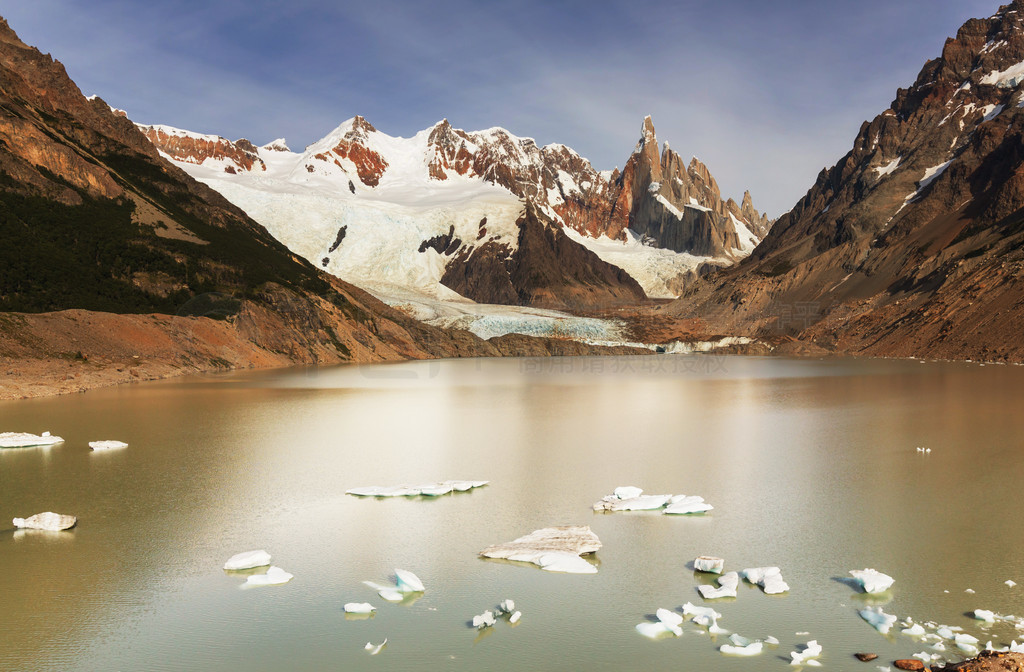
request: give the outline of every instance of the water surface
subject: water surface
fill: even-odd
[[[68,441],[51,449],[0,450],[0,670],[555,670],[784,669],[794,645],[815,638],[824,646],[823,664],[832,669],[862,669],[851,653],[870,650],[889,660],[926,649],[910,637],[879,635],[856,615],[868,601],[839,580],[851,569],[874,567],[897,578],[884,607],[889,614],[962,626],[983,640],[1005,643],[1018,634],[1006,625],[985,629],[964,614],[976,608],[1022,615],[1021,590],[1003,584],[1009,578],[1024,584],[1021,498],[1024,368],[898,361],[822,361],[676,355],[655,357],[468,360],[234,374],[122,387],[66,397],[0,403],[0,431],[52,431]],[[754,638],[776,636],[782,644],[754,660],[722,657],[711,637],[689,623],[680,639],[647,641],[633,627],[659,608],[703,603],[694,586],[711,580],[686,566],[702,553],[725,557],[727,570],[777,564],[793,590],[774,597],[742,584],[738,599],[714,602],[724,628]],[[476,551],[544,526],[588,523],[603,541],[597,575],[562,575],[477,557]],[[589,507],[618,485],[637,485],[649,493],[701,494],[716,508],[704,517],[671,517],[649,512],[598,514]],[[428,482],[447,479],[490,479],[486,488],[436,499],[358,499],[343,492],[357,486]],[[295,579],[286,585],[249,590],[219,567],[233,553],[264,547]],[[396,566],[421,576],[428,590],[409,604],[388,604],[360,582],[387,580]],[[10,519],[48,510],[79,516],[79,527],[67,533],[14,532]],[[466,622],[507,597],[515,600],[523,621],[478,634]],[[348,601],[369,601],[379,608],[373,619],[348,620],[340,607]],[[86,442],[110,438],[131,443],[124,451],[92,453]],[[388,647],[371,659],[362,646],[388,637]]]

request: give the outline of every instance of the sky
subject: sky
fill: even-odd
[[[600,170],[623,166],[639,137],[643,117],[651,114],[660,140],[685,157],[698,156],[715,176],[725,197],[739,198],[749,188],[755,207],[774,217],[788,211],[812,185],[818,173],[848,153],[861,123],[889,107],[899,87],[909,87],[926,61],[940,56],[943,44],[967,18],[991,16],[999,0],[726,0],[712,1],[442,0],[364,0],[358,2],[310,0],[183,0],[0,0],[0,11],[22,40],[61,61],[86,95],[96,94],[138,123],[158,123],[262,144],[283,136],[297,152],[357,113],[388,135],[408,137],[446,117],[455,127],[473,131],[498,126],[542,144],[561,143],[572,147]]]

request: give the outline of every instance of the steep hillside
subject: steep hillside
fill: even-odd
[[[927,63],[911,88],[899,90],[891,107],[860,128],[851,151],[830,169],[824,171],[791,212],[781,217],[751,256],[737,267],[719,272],[667,309],[671,315],[704,319],[712,330],[766,337],[797,336],[827,349],[871,354],[1024,360],[1024,342],[1019,335],[1024,316],[1024,113],[1024,3],[1019,0],[989,18],[969,20],[944,46],[941,57]]]

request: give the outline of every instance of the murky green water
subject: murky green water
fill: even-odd
[[[897,578],[886,612],[962,626],[982,639],[1006,643],[1020,635],[1004,624],[985,630],[964,614],[976,608],[1024,615],[1024,450],[1024,368],[887,361],[815,361],[667,356],[632,359],[470,360],[218,376],[103,390],[64,398],[0,403],[0,431],[52,431],[68,440],[56,448],[0,451],[0,670],[746,670],[786,669],[793,645],[817,638],[828,670],[875,669],[851,658],[854,651],[876,651],[885,662],[926,649],[910,637],[879,635],[855,614],[865,601],[839,580],[850,570],[872,566]],[[776,636],[782,644],[753,659],[724,658],[708,635],[689,623],[682,638],[648,641],[633,629],[658,608],[703,603],[694,587],[707,581],[686,568],[700,554],[720,555],[729,569],[778,564],[793,590],[775,597],[743,584],[738,598],[716,602],[723,628],[751,637]],[[477,558],[477,550],[552,524],[589,524],[603,541],[597,575],[563,575]],[[620,485],[637,485],[652,493],[702,494],[716,508],[704,517],[593,513],[591,504]],[[345,496],[348,487],[489,478],[489,487],[433,500],[373,500]],[[230,555],[264,547],[295,579],[286,585],[249,590],[219,568]],[[428,590],[411,604],[388,604],[360,582],[388,580],[394,566],[413,570]],[[10,519],[48,510],[78,515],[79,527],[65,534],[14,532]],[[515,599],[523,620],[478,634],[466,622],[506,598]],[[369,601],[379,608],[373,619],[348,620],[341,608],[348,601]],[[131,443],[123,452],[91,453],[87,441],[111,438]],[[389,638],[381,655],[369,657],[362,646]]]

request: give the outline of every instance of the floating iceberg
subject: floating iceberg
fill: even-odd
[[[635,626],[635,629],[644,636],[653,639],[659,638],[670,634],[674,634],[671,628],[660,622],[643,622]],[[680,634],[682,632],[680,628]]]
[[[753,656],[761,654],[763,650],[763,643],[759,641],[749,643],[745,645],[724,645],[719,648],[720,652],[727,655],[742,656]]]
[[[396,581],[395,585],[388,585],[380,584],[370,581],[365,581],[362,583],[378,591],[379,596],[388,601],[397,602],[404,600],[406,596],[415,593],[424,592],[425,588],[421,580],[413,573],[409,571],[395,568]]]
[[[788,592],[790,588],[787,583],[783,580],[780,568],[775,567],[746,568],[740,572],[740,576],[750,582],[760,586],[766,594],[776,594]]]
[[[127,448],[128,444],[124,442],[115,440],[102,440],[98,441],[93,441],[88,444],[91,449],[95,451],[113,450]]]
[[[821,656],[822,650],[821,645],[815,640],[811,640],[798,651],[794,651],[790,653],[791,659],[791,665],[807,665],[816,666],[812,664],[818,661],[813,660]]]
[[[12,448],[43,447],[65,442],[60,436],[53,436],[48,432],[44,432],[40,435],[28,433],[14,432],[0,432],[0,448]]]
[[[871,568],[867,568],[862,570],[853,570],[849,571],[864,593],[874,594],[883,592],[887,590],[894,584],[894,578]]]
[[[346,494],[362,497],[386,497],[439,496],[455,492],[465,492],[474,488],[485,486],[490,481],[444,481],[436,483],[410,486],[404,485],[387,487],[379,486],[371,486],[355,488],[346,491]]]
[[[858,611],[859,615],[868,623],[882,634],[887,634],[897,620],[897,616],[884,613],[880,607],[869,607]]]
[[[614,497],[622,500],[635,498],[641,496],[643,492],[643,489],[633,486],[619,486],[614,491]]]
[[[373,613],[376,609],[369,603],[357,603],[351,602],[346,604],[342,607],[345,613],[354,614],[368,614]]]
[[[71,515],[59,514],[52,512],[44,512],[25,518],[14,518],[13,523],[15,527],[19,528],[52,531],[60,531],[69,529],[73,527],[77,524],[77,518]]]
[[[712,510],[713,506],[704,502],[703,497],[697,496],[676,495],[672,497],[669,505],[665,509],[663,513],[673,515],[680,515],[702,513]]]
[[[607,495],[592,506],[595,511],[621,511],[652,510],[663,509],[669,502],[672,495],[638,495],[634,497],[621,498],[615,495]]]
[[[264,550],[255,550],[237,554],[233,556],[224,564],[223,569],[232,571],[237,570],[243,570],[270,565],[271,563],[271,555]]]
[[[719,577],[717,581],[719,585],[717,588],[710,585],[702,585],[698,586],[698,590],[704,599],[717,599],[727,597],[737,597],[737,593],[739,582],[739,575],[735,572],[729,572]]]
[[[715,634],[723,634],[727,632],[719,627],[717,621],[723,615],[709,607],[697,606],[688,602],[682,606],[683,615],[691,616],[691,621],[700,626],[707,627],[710,633]]]
[[[909,627],[902,630],[901,633],[906,636],[917,637],[924,636],[926,632],[923,626],[919,624],[914,624]]]
[[[367,642],[365,646],[364,645],[364,650],[368,651],[370,655],[378,655],[388,642],[386,637],[381,644],[377,645],[372,644],[371,642]]]
[[[680,636],[683,634],[681,626],[683,620],[683,616],[667,609],[659,608],[656,612],[657,622],[649,622],[638,624],[635,629],[645,636],[652,638],[656,638],[670,633],[676,636]]]
[[[696,571],[720,574],[724,571],[724,559],[711,556],[698,556],[694,561],[694,567]]]
[[[1014,587],[1018,584],[1017,583],[1011,579],[1006,581],[1003,583],[1009,587]]]
[[[277,585],[286,583],[292,579],[293,575],[278,567],[270,565],[265,574],[256,574],[248,576],[242,587]]]
[[[993,612],[988,610],[983,610],[979,609],[973,611],[972,615],[974,619],[983,621],[987,623],[994,623],[996,619],[997,615]]]
[[[483,557],[533,563],[548,571],[572,573],[597,573],[597,568],[579,556],[596,552],[602,545],[596,534],[587,526],[562,526],[541,529],[507,543],[489,546],[478,553]]]
[[[484,614],[474,616],[472,620],[472,626],[479,629],[486,627],[491,627],[495,625],[496,621],[495,614],[489,610],[482,613]]]
[[[975,655],[978,653],[978,649],[977,645],[979,640],[975,637],[964,633],[959,633],[954,638],[954,642],[958,648],[970,655]]]
[[[509,623],[514,625],[520,620],[522,615],[520,611],[514,611],[509,618]]]

